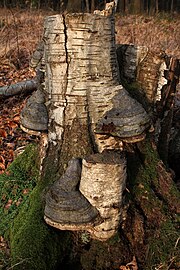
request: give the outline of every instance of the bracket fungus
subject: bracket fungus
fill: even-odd
[[[68,164],[68,167],[64,175],[52,185],[46,195],[46,199],[45,214],[44,218],[46,223],[61,230],[85,230],[90,232],[91,236],[102,241],[106,240],[112,236],[117,231],[122,211],[122,195],[125,188],[126,178],[126,161],[122,154],[113,151],[101,153],[93,154],[82,160],[82,169],[80,159],[75,158],[71,159]]]
[[[84,230],[88,228],[93,226],[95,223],[99,223],[101,219],[98,210],[88,202],[88,201],[80,192],[77,187],[79,183],[81,175],[81,168],[80,159],[74,158],[69,161],[67,170],[63,176],[53,184],[49,191],[47,192],[46,197],[45,215],[44,218],[47,224],[62,230]]]
[[[21,128],[26,132],[32,134],[39,135],[40,131],[46,131],[48,128],[48,116],[47,109],[44,103],[45,103],[45,98],[43,93],[40,88],[35,92],[34,92],[30,98],[28,100],[25,106],[21,112],[20,118]]]
[[[140,103],[133,99],[125,89],[122,89],[113,99],[113,108],[106,112],[103,116],[97,123],[95,129],[95,134],[105,134],[116,137],[120,138],[124,142],[134,143],[143,140],[146,136],[145,132],[150,126],[150,118]]]

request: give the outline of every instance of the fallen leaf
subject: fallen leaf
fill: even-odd
[[[5,173],[7,175],[11,175],[11,172],[7,170]]]
[[[15,122],[11,121],[10,123],[9,121],[9,127],[13,129],[14,129],[19,125]]]
[[[27,188],[28,189],[25,189],[21,192],[25,195],[29,193],[29,189]]]
[[[12,159],[14,156],[14,152],[11,148],[9,151],[9,155],[11,156]]]
[[[1,163],[5,164],[5,160],[3,156],[0,156],[0,163]]]
[[[118,269],[123,270],[138,270],[138,268],[136,258],[137,257],[133,256],[133,260],[125,265],[124,267],[124,265],[120,266],[120,268]]]
[[[1,199],[2,200],[6,200],[6,194],[2,194]]]
[[[138,268],[136,258],[137,257],[133,256],[133,260],[129,263],[125,266],[131,267],[129,268],[132,270],[138,270]]]
[[[6,146],[9,148],[14,149],[15,145],[14,143],[6,143]]]
[[[22,202],[22,198],[21,197],[18,199],[19,200],[15,202],[16,206],[19,206],[21,203]]]
[[[7,136],[7,132],[3,129],[0,128],[0,136],[4,138],[8,137]]]
[[[19,113],[17,116],[16,114],[13,118],[14,122],[19,123],[20,119]]]
[[[5,209],[9,209],[10,208],[12,204],[12,200],[8,200],[8,201],[4,207]]]
[[[5,170],[5,165],[2,163],[0,163],[0,170]]]

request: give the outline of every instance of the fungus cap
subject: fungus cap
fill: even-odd
[[[131,142],[137,142],[143,140],[145,137],[145,132],[150,126],[150,119],[148,115],[144,109],[141,104],[131,97],[125,89],[122,89],[113,99],[113,108],[106,112],[96,125],[95,129],[95,133],[100,134],[108,134],[122,139],[122,141]]]

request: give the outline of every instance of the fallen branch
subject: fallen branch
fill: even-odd
[[[0,96],[8,97],[10,96],[27,93],[31,92],[37,89],[38,83],[36,79],[31,79],[33,80],[28,80],[20,82],[7,86],[0,87]]]

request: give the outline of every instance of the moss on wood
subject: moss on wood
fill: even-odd
[[[8,237],[10,241],[11,255],[11,264],[14,270],[17,269],[34,270],[32,269],[45,270],[56,269],[57,266],[66,255],[66,251],[70,248],[69,235],[68,233],[57,231],[50,227],[44,222],[43,215],[44,187],[50,182],[48,181],[43,182],[39,180],[38,147],[35,145],[29,145],[26,149],[12,164],[9,169],[9,173],[1,176],[0,180],[4,181],[3,191],[8,193],[3,195],[9,196],[14,200],[11,195],[13,194],[10,189],[14,190],[14,196],[21,196],[23,200],[19,206],[15,208],[12,203],[11,209],[2,212],[3,216],[1,215],[2,220],[0,228],[2,236],[4,234],[6,228],[6,237]],[[24,189],[28,189],[28,195],[22,197],[22,192]],[[15,189],[13,189],[16,185],[21,186],[21,190],[17,189],[15,194]],[[14,186],[9,186],[9,190],[6,185],[10,183]],[[50,174],[48,179],[51,179]],[[15,199],[17,201],[19,197]]]
[[[11,229],[11,253],[13,260],[13,264],[19,264],[12,269],[41,270],[52,269],[56,269],[57,265],[61,262],[65,253],[65,249],[67,245],[68,237],[67,233],[56,231],[46,225],[43,219],[42,196],[42,189],[38,184],[31,194],[30,199],[28,204],[26,204],[15,219]]]

